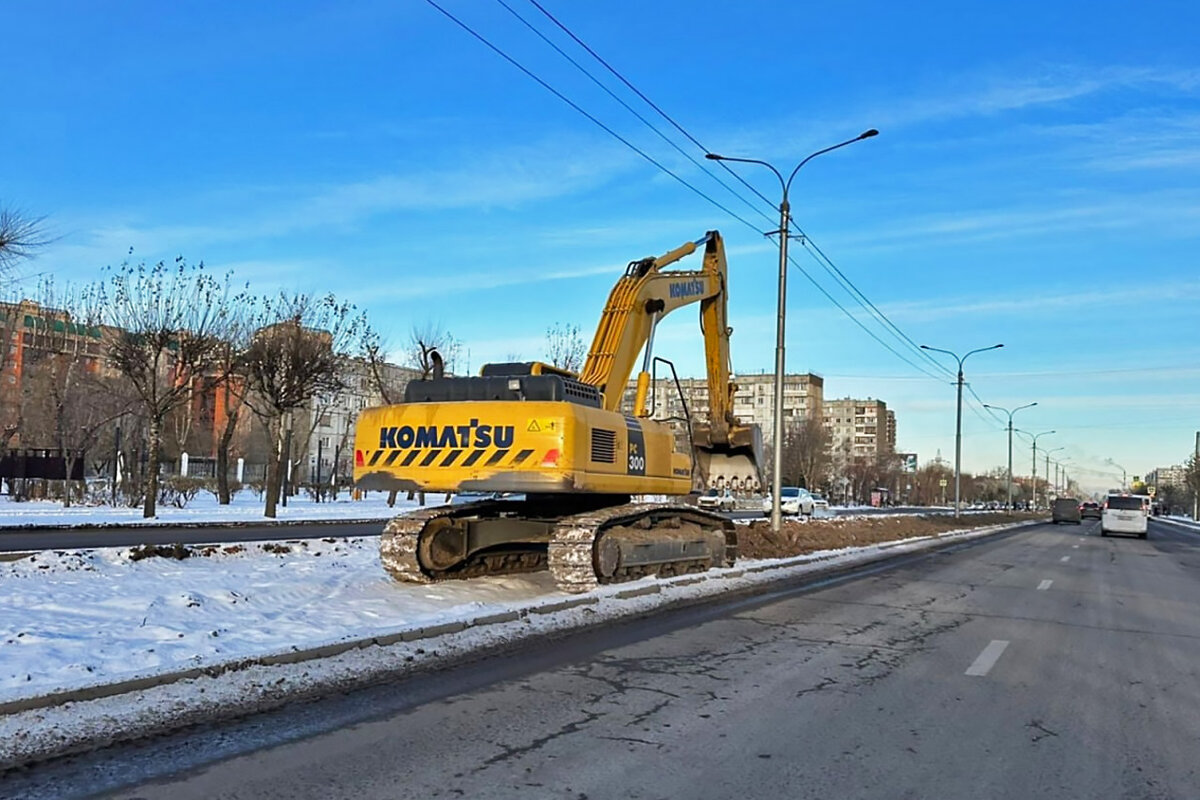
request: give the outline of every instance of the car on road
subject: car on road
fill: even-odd
[[[1054,524],[1058,524],[1062,522],[1072,522],[1076,524],[1081,524],[1081,516],[1079,500],[1075,498],[1057,498],[1054,502],[1052,508],[1052,520]]]
[[[735,509],[736,505],[736,499],[729,488],[720,489],[714,488],[710,488],[699,497],[697,503],[702,508],[714,509],[722,511],[731,511]]]
[[[1101,519],[1101,536],[1107,536],[1111,533],[1124,533],[1133,534],[1141,538],[1147,538],[1147,532],[1150,501],[1149,496],[1124,494],[1109,494],[1104,502]]]
[[[1081,518],[1088,518],[1101,519],[1102,515],[1102,511],[1099,503],[1092,501],[1085,501],[1079,505],[1079,513]]]
[[[780,501],[781,514],[800,516],[798,515],[812,516],[814,505],[813,495],[805,488],[784,486],[781,490]],[[768,494],[763,501],[763,513],[769,515],[772,510],[772,496]]]

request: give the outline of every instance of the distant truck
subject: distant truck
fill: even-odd
[[[1055,525],[1064,522],[1072,522],[1076,524],[1081,524],[1081,516],[1079,499],[1074,498],[1059,498],[1054,501],[1052,509],[1052,520]]]

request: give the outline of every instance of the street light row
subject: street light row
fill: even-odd
[[[773,429],[773,459],[771,529],[778,532],[781,526],[782,455],[783,447],[783,389],[785,372],[785,341],[786,288],[790,215],[789,192],[793,180],[804,165],[818,156],[878,135],[877,129],[870,129],[853,138],[813,152],[798,163],[786,179],[775,166],[764,160],[724,156],[714,153],[706,153],[706,159],[716,161],[755,164],[768,168],[778,179],[781,189],[781,200],[779,206],[779,228],[765,235],[779,235],[779,262],[774,390]],[[955,516],[959,515],[961,504],[961,436],[963,365],[967,358],[976,353],[1002,348],[1003,343],[970,351],[961,357],[951,351],[920,344],[921,349],[948,354],[957,360],[957,400],[955,450]],[[1013,415],[1018,411],[1038,404],[1035,402],[1010,410],[995,406],[984,406],[1003,411],[1008,415],[1009,452],[1008,463],[1008,507],[1012,508],[1012,451]],[[1034,436],[1034,453],[1033,457],[1035,496],[1036,503],[1036,436],[1047,435],[1055,431],[1047,431]]]
[[[947,354],[956,360],[958,367],[956,379],[957,393],[955,447],[955,498],[954,515],[958,517],[961,507],[961,456],[962,390],[964,383],[964,363],[968,357],[976,353],[1003,348],[1003,343],[972,350],[960,357],[955,352],[920,344],[921,349]],[[1015,429],[1013,423],[1013,417],[1019,411],[1037,406],[1039,404],[1035,401],[1011,409],[991,404],[983,404],[983,408],[1000,411],[1007,415],[1008,451],[1007,482],[1007,508],[1013,508],[1013,469],[1012,438],[1013,432],[1021,432],[1032,437],[1033,447],[1032,465],[1033,479],[1033,504],[1037,505],[1036,486],[1037,439],[1041,436],[1057,433],[1053,430],[1033,434]],[[1047,481],[1049,477],[1049,458],[1047,452]],[[1059,447],[1053,450],[1060,450],[1065,448]]]

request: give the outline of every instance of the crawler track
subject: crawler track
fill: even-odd
[[[391,576],[403,582],[418,583],[528,572],[549,568],[559,589],[574,593],[585,592],[602,583],[626,581],[649,575],[674,575],[731,565],[736,557],[736,533],[732,523],[720,515],[684,505],[656,504],[628,504],[548,518],[553,525],[548,544],[534,542],[476,554],[449,570],[435,571],[422,566],[418,553],[421,535],[432,520],[444,517],[484,517],[516,513],[533,518],[546,519],[527,504],[505,501],[485,501],[466,505],[434,507],[390,520],[381,538],[381,562]],[[623,563],[616,552],[667,543],[680,553],[675,559],[651,563]],[[611,574],[600,574],[602,560]],[[604,555],[598,554],[598,544],[608,549]],[[696,547],[697,540],[704,540],[708,545]]]

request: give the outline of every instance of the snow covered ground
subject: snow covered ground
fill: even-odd
[[[195,549],[211,554],[179,560],[159,557],[131,560],[129,547],[39,554],[0,566],[0,701],[144,675],[359,638],[477,614],[483,609],[501,610],[553,590],[547,576],[496,578],[421,586],[400,585],[390,579],[379,564],[377,537],[255,544]]]
[[[183,509],[159,504],[156,518],[143,519],[141,508],[98,506],[74,506],[65,509],[60,502],[44,501],[13,502],[6,497],[0,497],[0,529],[10,527],[63,525],[143,525],[264,522],[264,501],[246,489],[233,497],[230,505],[220,506],[212,493],[199,493]],[[372,492],[360,500],[352,500],[346,492],[335,502],[314,503],[309,497],[289,497],[288,507],[278,507],[277,521],[300,522],[312,520],[386,520],[403,510],[417,507],[417,502],[398,497],[395,508],[388,508],[385,492]],[[443,503],[444,496],[427,496],[427,502],[432,505]]]
[[[371,685],[409,670],[436,669],[481,648],[510,646],[515,641],[650,612],[663,605],[745,589],[827,567],[843,567],[934,545],[929,537],[768,561],[741,560],[736,567],[660,581],[654,578],[602,587],[583,597],[557,593],[547,573],[427,585],[400,585],[387,577],[378,561],[376,537],[222,546],[180,561],[157,557],[134,560],[128,547],[42,554],[0,565],[0,704],[202,667],[236,666],[231,670],[146,687],[131,693],[29,708],[0,715],[0,768],[202,723],[274,708],[300,698]],[[396,643],[345,650],[321,659],[269,665],[256,659],[374,637]],[[404,641],[405,631],[454,622],[456,631],[431,639]],[[1012,525],[940,534],[936,541],[983,535]]]
[[[0,566],[0,702],[144,676],[381,635],[528,606],[533,600],[559,596],[547,572],[414,586],[391,581],[379,563],[377,537],[193,547],[194,556],[181,560],[155,556],[134,561],[130,547],[42,553]],[[760,562],[740,561],[739,569]]]

